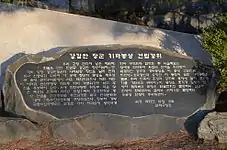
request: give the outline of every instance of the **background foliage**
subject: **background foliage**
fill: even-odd
[[[223,13],[225,14],[220,14],[220,19],[219,17],[220,22],[204,30],[202,34],[201,35],[204,48],[211,54],[213,59],[214,63],[220,72],[221,76],[221,78],[219,84],[219,92],[226,91],[227,91],[227,13]]]

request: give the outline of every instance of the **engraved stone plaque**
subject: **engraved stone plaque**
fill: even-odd
[[[185,56],[162,49],[156,49],[152,47],[148,47],[136,45],[125,46],[117,45],[108,45],[104,46],[86,46],[70,48],[62,48],[58,53],[53,53],[48,57],[41,54],[30,55],[26,55],[9,66],[6,71],[5,80],[3,89],[5,110],[26,118],[39,124],[49,122],[50,127],[53,132],[53,136],[60,137],[68,141],[76,142],[82,144],[102,144],[119,140],[133,140],[143,138],[149,138],[155,135],[170,132],[177,132],[184,129],[184,125],[185,121],[188,117],[201,110],[211,110],[215,107],[217,76],[215,68],[196,60],[189,56]]]
[[[170,116],[185,117],[190,115],[204,105],[207,101],[206,96],[207,90],[214,75],[214,71],[213,67],[197,62],[191,58],[170,53],[163,50],[158,50],[150,48],[129,47],[116,49],[110,48],[82,47],[68,50],[61,54],[57,59],[41,62],[42,63],[27,62],[20,66],[15,74],[15,79],[24,101],[27,107],[34,110],[38,110],[49,114],[58,118],[66,118],[77,117],[94,113],[104,113],[120,115],[132,117],[138,117],[159,114]]]

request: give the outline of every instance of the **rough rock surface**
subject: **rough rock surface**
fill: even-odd
[[[15,140],[19,140],[23,138],[27,138],[34,141],[38,141],[40,138],[41,131],[39,129],[36,125],[29,121],[25,119],[16,118],[12,118],[0,117],[0,143],[5,143],[10,142]]]
[[[67,119],[63,120],[53,121],[50,125],[54,138],[58,138],[63,139],[70,142],[75,142],[78,144],[86,144],[93,145],[104,144],[109,143],[114,141],[129,140],[137,140],[143,138],[149,138],[158,135],[164,134],[170,132],[179,132],[180,130],[184,130],[184,122],[186,118],[165,117],[165,116],[152,115],[148,117],[137,118],[133,118],[114,115],[97,115],[93,114],[95,115],[90,115],[83,117],[72,119]],[[171,131],[169,126],[172,126]],[[168,124],[168,126],[165,125]]]
[[[20,90],[18,90],[17,84],[13,76],[15,75],[13,75],[21,65],[27,62],[40,62],[45,61],[45,57],[43,60],[43,56],[39,55],[27,55],[24,57],[20,58],[17,62],[13,63],[13,65],[8,66],[7,70],[5,74],[5,78],[3,88],[4,99],[5,111],[15,114],[19,116],[23,116],[35,122],[42,122],[44,123],[54,119],[56,119],[56,118],[50,115],[43,113],[37,113],[37,111],[32,110],[28,108],[25,104],[23,100],[23,98],[20,92]]]
[[[200,124],[199,128],[198,129],[198,137],[202,139],[209,140],[218,139],[219,143],[223,143],[227,144],[227,113],[225,112],[213,112],[211,113],[210,113],[204,118]]]

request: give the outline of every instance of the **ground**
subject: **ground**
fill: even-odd
[[[53,140],[48,132],[42,133],[40,139],[41,140],[37,142],[26,139],[22,139],[18,141],[14,141],[3,145],[0,145],[0,149],[3,150],[221,150],[220,145],[215,141],[205,141],[197,139],[194,138],[188,135],[187,132],[183,131],[182,132],[174,133],[170,133],[160,136],[155,137],[150,139],[143,139],[135,141],[124,141],[116,142],[104,145],[91,146],[83,145],[72,144],[60,139],[57,139]]]

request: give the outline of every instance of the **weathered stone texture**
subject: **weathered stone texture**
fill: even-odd
[[[50,126],[53,132],[55,138],[59,137],[71,142],[74,142],[80,144],[87,144],[92,145],[103,144],[115,141],[130,140],[135,140],[143,138],[149,138],[153,136],[171,132],[179,131],[180,130],[185,130],[183,125],[186,118],[181,118],[171,117],[160,115],[154,115],[146,117],[137,118],[133,118],[115,115],[105,114],[95,114],[93,115],[88,115],[80,118],[60,120],[52,122]],[[166,126],[168,123],[168,127]],[[171,125],[171,129],[169,128]]]
[[[0,143],[5,143],[10,142],[15,140],[19,140],[23,138],[27,138],[31,140],[38,141],[40,138],[41,131],[40,130],[36,125],[29,121],[25,119],[15,118],[6,118],[0,117]]]
[[[198,137],[202,139],[209,140],[211,140],[218,139],[219,143],[227,143],[227,113],[225,112],[213,112],[211,113],[210,113],[204,118],[200,124],[199,128],[198,129]]]

